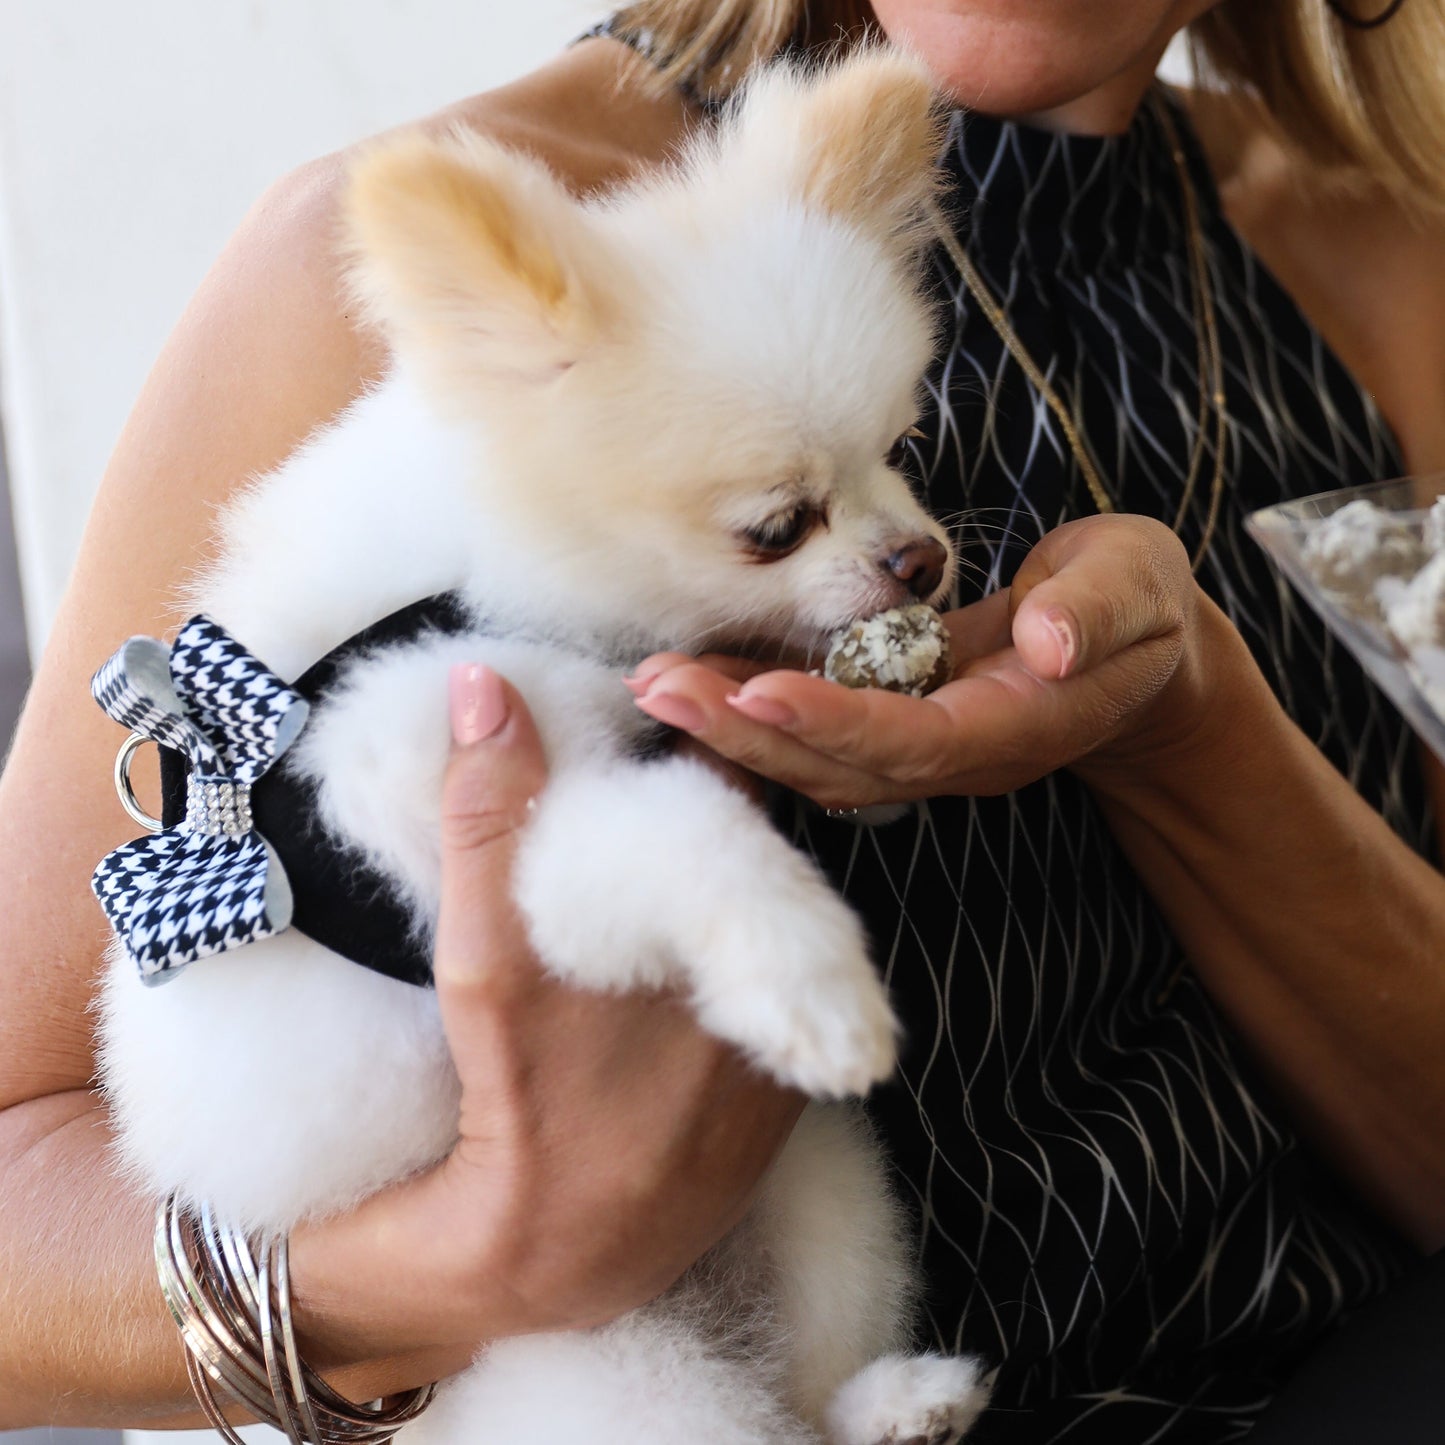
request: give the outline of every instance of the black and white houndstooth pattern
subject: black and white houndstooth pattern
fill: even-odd
[[[243,784],[251,784],[262,775],[298,735],[309,710],[305,701],[206,616],[196,616],[182,627],[170,656],[170,670],[177,690],[204,736],[213,741],[222,755],[222,767],[216,770]]]
[[[207,773],[221,772],[222,764],[218,754],[183,709],[170,674],[170,654],[165,645],[153,637],[132,637],[98,670],[91,682],[92,697],[110,717],[135,732],[186,755],[191,767]]]
[[[102,907],[145,983],[165,982],[190,963],[280,933],[290,924],[290,902],[268,905],[268,873],[277,864],[255,830],[237,838],[197,833],[178,827],[128,843],[111,853],[93,875],[93,888]]]
[[[309,712],[308,704],[210,619],[199,615],[185,624],[169,652],[156,638],[133,637],[95,674],[91,691],[106,713],[133,731],[186,754],[193,774],[246,788],[266,772],[298,736]],[[91,884],[104,912],[146,983],[164,981],[192,962],[273,935],[290,926],[292,892],[272,851],[254,829],[235,836],[197,829],[189,820],[154,835],[135,840],[110,853],[95,870]]]

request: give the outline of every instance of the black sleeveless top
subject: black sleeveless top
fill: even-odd
[[[1214,1445],[1242,1439],[1299,1360],[1354,1307],[1382,1290],[1411,1256],[1309,1153],[1189,970],[1178,944],[1077,779],[1061,772],[1003,798],[939,798],[887,828],[855,827],[800,810],[796,832],[865,918],[908,1035],[897,1080],[869,1101],[919,1225],[928,1293],[923,1343],[980,1354],[998,1366],[993,1405],[969,1438],[981,1445]],[[1117,508],[1175,522],[1198,433],[1199,367],[1183,191],[1164,123],[1148,104],[1122,137],[1064,136],[981,116],[954,115],[945,160],[959,237],[1026,348],[1078,419]],[[1185,114],[1166,96],[1197,193],[1224,365],[1228,418],[1222,511],[1199,580],[1239,628],[1291,716],[1403,838],[1423,852],[1433,843],[1415,742],[1398,715],[1273,572],[1242,528],[1247,513],[1281,499],[1400,475],[1403,462],[1374,405],[1227,221]],[[929,404],[910,458],[934,514],[956,521],[966,602],[1009,582],[1027,550],[1045,531],[1095,508],[1062,430],[939,249],[929,262],[947,338],[928,378]],[[1210,419],[1198,483],[1178,529],[1192,556],[1203,537],[1215,454]]]
[[[866,918],[908,1033],[899,1079],[871,1101],[920,1224],[929,1294],[926,1331],[940,1348],[977,1352],[1000,1365],[992,1408],[970,1440],[1042,1445],[1209,1445],[1243,1438],[1280,1383],[1322,1334],[1391,1279],[1410,1254],[1313,1160],[1188,969],[1178,945],[1077,779],[1062,772],[1003,798],[933,800],[910,821],[870,830],[803,815],[798,832]],[[946,158],[960,238],[1032,356],[1078,418],[1117,507],[1174,523],[1198,430],[1198,355],[1181,184],[1161,117],[1148,105],[1122,137],[1062,136],[984,117],[954,118]],[[1413,738],[1397,714],[1272,572],[1241,526],[1250,510],[1289,497],[1399,475],[1403,463],[1374,406],[1227,222],[1185,116],[1169,100],[1198,196],[1224,362],[1228,417],[1223,510],[1199,580],[1240,629],[1292,717],[1412,847],[1427,850],[1431,831]],[[1029,546],[1053,526],[1095,510],[1062,430],[941,252],[930,263],[949,332],[928,381],[930,404],[911,456],[935,514],[956,518],[959,550],[982,574],[966,581],[964,601],[1008,583]],[[1179,530],[1192,555],[1204,530],[1214,456],[1208,423],[1200,481]]]

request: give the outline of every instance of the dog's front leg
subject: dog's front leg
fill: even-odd
[[[776,1078],[822,1098],[864,1093],[893,1070],[896,1024],[867,953],[862,927],[812,864],[788,844],[747,799],[693,759],[672,759],[648,764],[622,763],[555,776],[541,799],[518,858],[516,893],[540,956],[552,971],[584,987],[607,989],[672,986],[685,988],[705,1029],[738,1045]]]

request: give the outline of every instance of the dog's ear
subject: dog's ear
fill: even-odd
[[[461,129],[444,139],[412,133],[365,151],[353,166],[345,208],[353,293],[400,353],[439,377],[467,385],[508,376],[544,379],[574,363],[601,332],[606,288],[591,281],[600,263],[598,238],[591,235],[584,212],[543,164]]]
[[[784,181],[807,203],[910,248],[918,242],[925,208],[940,186],[937,163],[944,136],[943,108],[932,78],[920,62],[894,47],[868,44],[835,63],[811,71],[785,62],[766,68],[748,83],[733,113],[730,136],[721,141],[725,165],[732,154],[745,166],[784,167]]]

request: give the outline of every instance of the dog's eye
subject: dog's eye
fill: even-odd
[[[749,548],[769,560],[776,560],[796,549],[822,519],[822,514],[818,508],[810,504],[801,504],[782,512],[776,513],[758,526],[745,529],[741,535]]]

